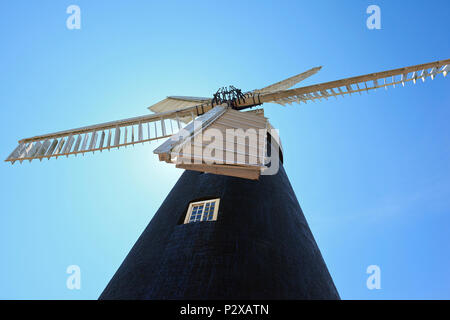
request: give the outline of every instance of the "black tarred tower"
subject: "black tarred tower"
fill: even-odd
[[[184,172],[101,295],[99,299],[339,299],[339,296],[282,165],[278,173],[272,176],[261,176],[258,181],[186,170]],[[191,202],[218,198],[220,202],[216,221],[206,221],[183,224]]]

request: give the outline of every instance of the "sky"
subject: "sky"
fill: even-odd
[[[412,1],[160,1],[15,0],[0,2],[0,154],[5,160],[21,138],[119,119],[148,114],[147,107],[171,95],[211,96],[220,87],[231,84],[244,90],[260,88],[317,66],[324,66],[320,72],[301,84],[305,85],[450,58],[449,21],[450,2],[446,0]],[[416,84],[309,104],[283,106],[272,104],[265,105],[265,113],[274,127],[279,128],[284,150],[285,169],[341,297],[345,299],[450,299],[450,125],[450,78],[441,77]],[[0,164],[0,299],[97,299],[182,172],[158,159],[152,152],[160,141],[109,152],[11,165],[5,162]],[[368,30],[366,23],[368,5],[378,5],[381,10],[381,29]],[[81,29],[68,30],[66,8],[77,4],[81,10]],[[368,290],[366,269],[373,264],[380,267],[381,289]],[[69,290],[66,285],[69,265],[80,266],[81,289]]]

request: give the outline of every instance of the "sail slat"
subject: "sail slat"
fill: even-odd
[[[108,149],[109,151],[111,144],[112,135],[111,128],[108,133],[107,144],[107,146],[106,146]]]
[[[36,157],[39,158],[41,161],[44,156],[47,150],[50,145],[50,140],[46,139],[42,144],[42,145],[38,151],[37,150]]]
[[[93,151],[91,150],[95,149],[97,138],[97,132],[93,132],[95,133],[92,133],[90,142],[89,147],[89,151]]]
[[[117,147],[120,143],[120,139],[121,131],[119,127],[117,127],[115,131],[114,146],[115,147]]]
[[[138,126],[138,142],[143,140],[143,129],[142,124],[141,122]]]
[[[6,160],[8,161],[10,160],[17,159],[22,151],[26,146],[26,144],[24,143],[20,143],[7,158]]]
[[[63,147],[65,142],[65,138],[61,138],[59,141],[59,142],[56,148],[54,153],[55,155],[59,155]]]
[[[103,149],[104,142],[105,136],[105,131],[102,131],[102,132],[98,148],[101,150]]]
[[[78,152],[80,145],[80,144],[82,140],[82,135],[78,135],[77,137],[73,151],[73,152],[77,153],[75,152]]]
[[[52,142],[51,146],[50,146],[45,155],[46,156],[50,157],[53,153],[58,143],[58,140],[56,139],[55,138]]]
[[[73,135],[69,136],[68,140],[62,152],[64,154],[68,153],[69,152],[70,152],[74,139]]]

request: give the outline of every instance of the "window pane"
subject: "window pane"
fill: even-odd
[[[198,202],[195,204],[191,204],[190,209],[191,210],[187,212],[187,215],[190,215],[189,218],[186,217],[185,223],[197,222],[204,221],[210,221],[214,219],[215,204],[220,202],[218,202],[219,198],[214,200],[207,200],[202,202]]]

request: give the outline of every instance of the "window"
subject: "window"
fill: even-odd
[[[214,199],[210,200],[206,200],[197,202],[190,203],[186,216],[184,223],[186,224],[188,223],[200,221],[213,221],[217,220],[217,216],[219,204],[220,199]]]

